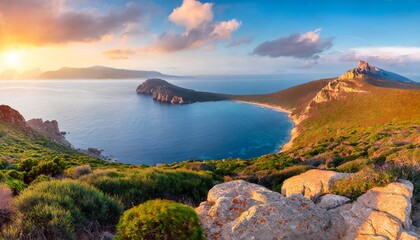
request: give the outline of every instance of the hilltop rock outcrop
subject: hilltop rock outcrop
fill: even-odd
[[[40,135],[49,139],[57,142],[66,146],[70,146],[72,145],[68,142],[60,131],[58,126],[58,122],[54,120],[50,121],[45,121],[45,122],[41,119],[33,119],[26,121],[24,117],[16,110],[8,106],[4,105],[0,105],[0,121],[9,125],[16,129],[26,131],[31,133],[35,135]]]
[[[206,202],[201,203],[196,210],[199,215],[207,239],[271,239],[384,239],[394,239],[403,240],[420,239],[412,230],[410,217],[411,209],[411,199],[413,192],[413,185],[407,181],[401,181],[392,183],[385,187],[373,188],[361,196],[354,203],[347,203],[349,200],[340,196],[328,194],[322,197],[317,205],[309,198],[312,194],[305,197],[301,194],[292,194],[287,197],[258,185],[239,180],[214,186],[210,191]],[[317,176],[326,179],[333,179],[331,171],[319,171]],[[318,182],[328,183],[323,180]],[[308,174],[303,178],[307,179]]]
[[[26,122],[24,118],[19,112],[12,108],[8,106],[4,105],[0,105],[0,121],[10,125],[17,128],[22,129],[26,128]]]
[[[42,119],[31,119],[26,122],[27,126],[44,136],[55,141],[60,143],[66,146],[70,146],[72,145],[68,142],[60,131],[58,126],[58,122],[56,120],[48,121],[48,120],[44,122]]]

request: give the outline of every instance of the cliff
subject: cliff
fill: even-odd
[[[0,122],[8,125],[12,127],[17,130],[26,132],[35,135],[45,137],[51,140],[66,146],[70,146],[72,145],[68,142],[60,131],[58,126],[58,122],[54,120],[50,121],[42,121],[42,119],[33,119],[26,121],[24,117],[16,110],[8,106],[4,105],[0,105]]]
[[[230,99],[229,95],[213,93],[196,91],[184,88],[179,87],[169,83],[167,81],[160,79],[148,79],[139,86],[136,91],[138,94],[151,95],[153,99],[162,102],[176,104],[187,104],[196,102],[217,101],[221,101]]]

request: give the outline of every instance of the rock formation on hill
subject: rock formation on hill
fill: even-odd
[[[19,112],[8,106],[4,105],[0,105],[0,121],[9,125],[16,129],[34,133],[34,134],[42,136],[66,146],[72,146],[65,138],[60,131],[58,127],[58,122],[54,120],[48,121],[43,122],[42,119],[32,119],[26,122],[25,119]]]
[[[411,199],[413,195],[413,186],[410,182],[402,180],[383,187],[373,188],[361,196],[354,203],[348,203],[349,199],[331,194],[325,194],[329,191],[324,184],[328,185],[339,178],[334,172],[317,170],[312,172],[296,176],[282,190],[291,193],[287,197],[276,192],[271,191],[261,186],[240,180],[216,185],[209,191],[207,201],[200,204],[197,210],[207,239],[268,239],[381,239],[410,240],[419,239],[420,236],[415,233],[410,219],[411,207]],[[308,179],[308,175],[317,176],[324,180],[316,181]],[[300,190],[296,191],[293,182],[298,183]],[[303,190],[304,196],[300,193],[292,194]]]
[[[58,123],[56,120],[48,121],[48,120],[44,122],[42,119],[31,119],[26,122],[27,126],[36,131],[42,135],[47,137],[48,138],[60,143],[66,146],[71,146],[71,145],[65,138],[60,130],[59,131]]]
[[[169,83],[161,79],[149,79],[144,82],[138,87],[136,92],[139,94],[152,95],[153,99],[162,102],[176,104],[185,104],[197,102],[214,101],[220,101],[229,99],[229,95],[196,91],[179,87]]]

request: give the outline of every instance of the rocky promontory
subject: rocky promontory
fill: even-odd
[[[167,81],[160,79],[148,79],[139,86],[136,91],[138,94],[151,95],[153,99],[161,102],[176,104],[185,104],[197,102],[216,101],[221,101],[231,99],[229,95],[197,91],[179,87],[169,83]]]
[[[291,178],[284,183],[282,191],[287,196],[269,190],[259,185],[239,180],[216,185],[208,193],[207,201],[202,203],[196,210],[198,214],[207,239],[259,239],[263,240],[280,239],[381,239],[410,240],[419,239],[419,235],[414,232],[415,228],[412,224],[410,217],[411,211],[411,199],[413,195],[413,185],[410,181],[400,180],[383,187],[372,188],[353,202],[347,198],[329,193],[330,189],[328,186],[337,180],[349,176],[330,171],[312,170],[306,173]],[[318,176],[319,181],[313,181],[310,176]]]
[[[4,123],[11,126],[15,129],[27,132],[32,133],[32,135],[45,137],[51,140],[59,143],[66,146],[71,146],[71,144],[67,141],[63,135],[63,133],[59,131],[58,122],[55,120],[49,121],[45,121],[45,122],[41,119],[33,119],[26,121],[24,117],[17,111],[9,106],[5,105],[0,105],[0,122]]]

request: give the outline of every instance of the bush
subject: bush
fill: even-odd
[[[182,202],[188,204],[197,205],[206,198],[209,190],[214,185],[212,177],[207,174],[181,170],[168,170],[145,169],[141,170],[126,170],[122,173],[115,170],[101,171],[97,171],[91,174],[83,176],[80,180],[91,184],[105,193],[118,198],[123,202],[126,208],[132,207],[148,200],[160,198]]]
[[[91,166],[87,164],[88,165],[83,165],[70,168],[66,170],[66,174],[68,177],[76,179],[84,175],[88,174],[92,172]]]
[[[7,169],[6,174],[8,177],[22,181],[24,180],[24,176],[23,173],[19,172],[15,170],[8,170]]]
[[[366,192],[370,189],[374,187],[379,187],[384,186],[390,183],[396,179],[395,177],[390,174],[380,171],[376,171],[373,169],[368,168],[354,174],[349,178],[341,179],[335,182],[332,187],[333,193],[339,195],[347,197],[352,200],[356,200],[359,196]]]
[[[34,185],[22,192],[16,199],[15,204],[17,210],[19,214],[18,223],[21,229],[22,234],[31,238],[37,239],[43,237],[49,239],[76,239],[76,234],[84,232],[95,233],[101,228],[105,228],[116,224],[122,211],[120,203],[108,197],[96,189],[92,187],[74,180],[56,180],[54,181],[44,182]]]
[[[117,226],[117,230],[118,234],[116,238],[117,240],[134,239],[188,239],[199,240],[204,239],[197,214],[192,208],[181,204],[166,200],[151,200],[126,211],[121,218]]]
[[[271,189],[274,188],[274,190],[278,190],[281,189],[281,186],[283,182],[287,179],[296,175],[298,175],[312,169],[311,167],[304,165],[295,165],[297,166],[288,167],[282,170],[278,171],[260,179],[258,183],[259,184]]]
[[[10,179],[5,182],[8,187],[13,190],[14,195],[16,195],[20,193],[23,190],[29,186],[23,182],[19,180],[14,179]]]
[[[358,172],[359,171],[363,169],[368,165],[369,161],[368,159],[355,159],[357,160],[350,161],[343,164],[337,167],[337,170],[341,172],[352,173]]]

